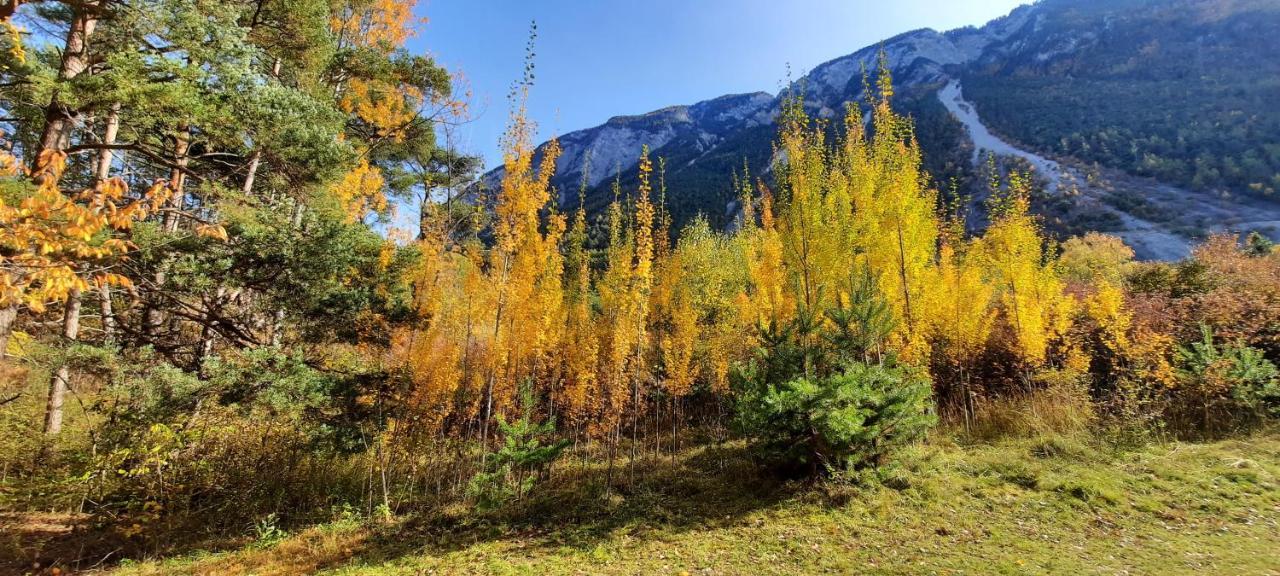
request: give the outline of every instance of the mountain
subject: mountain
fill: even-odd
[[[1033,167],[1043,183],[1034,203],[1050,232],[1063,236],[1096,230],[1120,235],[1147,260],[1185,257],[1195,240],[1215,231],[1258,231],[1280,239],[1280,41],[1280,3],[1273,0],[1041,0],[981,26],[941,32],[925,29],[908,32],[818,66],[793,84],[814,116],[834,118],[862,97],[863,71],[874,69],[879,51],[884,50],[898,91],[894,106],[914,118],[927,169],[942,187],[974,198],[974,222],[981,224],[984,153],[999,154],[1001,166]],[[618,116],[603,125],[563,135],[555,180],[563,205],[575,205],[578,188],[585,182],[587,211],[595,214],[608,203],[615,173],[625,188],[634,183],[636,162],[643,144],[665,159],[669,209],[678,225],[701,213],[716,226],[726,226],[735,214],[732,175],[746,166],[758,174],[768,168],[781,96],[762,92],[725,96],[687,106],[675,106],[637,116]],[[501,168],[483,176],[479,185],[493,188],[502,176]]]

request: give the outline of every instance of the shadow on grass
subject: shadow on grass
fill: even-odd
[[[550,478],[536,486],[531,495],[495,511],[481,512],[462,502],[402,513],[395,524],[365,528],[349,526],[351,531],[299,530],[293,541],[256,548],[245,535],[231,537],[188,527],[184,534],[158,533],[144,540],[126,539],[112,531],[95,529],[68,516],[34,521],[32,516],[12,516],[4,527],[7,542],[0,543],[0,573],[46,573],[50,566],[79,570],[111,566],[126,558],[164,558],[204,552],[231,552],[197,559],[192,569],[201,573],[253,573],[284,561],[278,556],[302,554],[288,559],[295,570],[314,571],[350,564],[378,564],[409,556],[440,555],[491,542],[518,541],[524,550],[571,548],[589,550],[623,532],[635,537],[650,531],[676,532],[717,528],[737,524],[748,514],[779,505],[803,490],[803,483],[783,480],[754,461],[748,449],[740,444],[706,444],[680,452],[674,459],[670,454],[642,456],[632,466],[624,454],[612,466],[593,460],[589,465],[568,457],[559,463]]]
[[[650,456],[630,465],[625,457],[618,460],[611,473],[607,465],[564,463],[550,480],[536,487],[532,496],[493,512],[481,513],[464,506],[420,513],[391,528],[375,532],[356,554],[356,561],[375,564],[410,555],[441,555],[489,542],[518,540],[524,550],[573,548],[586,551],[624,531],[634,537],[656,529],[667,533],[711,529],[738,524],[747,514],[774,507],[795,496],[803,484],[782,480],[754,462],[745,446],[733,445],[706,446],[686,452],[676,458]]]
[[[83,519],[74,515],[61,513],[0,513],[0,569],[0,573],[7,574],[43,573],[52,567],[85,569],[119,560],[119,554],[124,548],[125,542],[108,532],[82,528]]]

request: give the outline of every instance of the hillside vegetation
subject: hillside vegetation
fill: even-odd
[[[200,574],[210,575],[363,574],[684,574],[906,573],[1267,574],[1275,571],[1280,536],[1279,441],[1274,434],[1208,444],[1161,444],[1138,449],[1119,449],[1070,438],[1053,437],[963,446],[934,442],[911,450],[911,466],[898,472],[887,486],[807,488],[757,479],[738,446],[693,449],[670,461],[662,457],[642,463],[634,489],[610,496],[600,494],[599,469],[570,466],[555,475],[536,498],[506,512],[476,517],[457,508],[432,515],[371,524],[343,517],[295,532],[251,536],[225,544],[233,550],[187,553],[172,559],[131,563],[106,572],[119,575]]]
[[[1040,5],[1044,18],[1019,52],[981,63],[964,76],[967,92],[979,105],[984,118],[1000,131],[1034,147],[1184,187],[1274,198],[1280,183],[1280,119],[1272,103],[1280,87],[1274,39],[1280,31],[1280,9],[1274,3],[1182,0],[1169,2],[1049,1]]]

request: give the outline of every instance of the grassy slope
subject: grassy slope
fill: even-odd
[[[632,493],[604,498],[583,484],[600,484],[589,469],[549,486],[538,500],[505,515],[478,518],[461,508],[440,516],[376,528],[341,522],[302,531],[276,544],[121,566],[117,574],[347,574],[560,573],[777,574],[834,572],[887,573],[1280,574],[1280,432],[1208,444],[1164,444],[1120,452],[1064,439],[1007,441],[984,446],[926,445],[908,455],[914,464],[876,489],[809,489],[763,480],[734,448],[692,450],[675,465],[649,462]]]

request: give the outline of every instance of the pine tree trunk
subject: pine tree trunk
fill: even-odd
[[[112,298],[110,288],[107,284],[101,283],[97,288],[101,313],[101,318],[103,337],[103,342],[109,344],[114,343],[116,339],[116,320],[114,314]]]
[[[64,361],[56,369],[50,385],[49,399],[46,412],[45,429],[46,434],[53,435],[60,433],[62,421],[62,406],[66,392],[69,386],[69,368]],[[72,290],[68,295],[64,311],[63,334],[65,340],[64,344],[71,345],[78,337],[82,304],[80,290]],[[98,292],[102,315],[102,327],[105,341],[110,342],[114,337],[114,323],[109,288],[105,283],[98,286]],[[120,104],[116,103],[111,107],[103,137],[104,144],[113,144],[118,133]],[[95,171],[95,181],[100,183],[108,179],[112,158],[110,149],[102,149]]]
[[[59,434],[62,428],[64,399],[69,387],[70,370],[65,362],[59,366],[51,380],[44,425],[44,433],[51,436]],[[74,289],[69,295],[65,305],[63,327],[63,335],[66,345],[74,342],[78,336],[81,304],[80,292]]]
[[[260,166],[261,156],[261,148],[255,148],[250,157],[247,173],[242,186],[242,192],[247,195],[251,194],[255,184],[256,176]],[[274,78],[279,79],[282,64],[282,60],[278,57],[274,59],[271,74]]]
[[[175,166],[171,172],[171,185],[173,193],[166,204],[167,209],[163,217],[163,228],[166,233],[172,233],[177,230],[178,222],[178,210],[182,209],[186,169],[189,163],[188,153],[191,143],[191,126],[183,125],[178,128],[174,144],[173,155]]]
[[[104,343],[115,342],[115,319],[113,311],[110,288],[107,284],[100,284],[97,289],[101,314],[101,321]],[[112,104],[107,117],[102,140],[104,144],[111,145],[115,143],[119,127],[119,117],[121,106],[119,102]],[[113,155],[112,151],[108,148],[104,148],[100,153],[94,177],[99,184],[109,178]]]
[[[103,144],[110,146],[115,143],[119,128],[121,104],[117,102],[112,105],[108,113],[102,139]],[[95,173],[95,177],[98,182],[106,181],[109,177],[111,165],[113,160],[113,152],[108,148],[104,148],[100,153]]]
[[[243,182],[242,191],[245,195],[251,195],[256,179],[256,174],[260,166],[261,154],[261,150],[254,150],[251,154],[246,176]]]
[[[93,33],[98,20],[97,10],[99,6],[99,2],[88,2],[81,4],[70,4],[73,8],[73,14],[64,44],[58,76],[58,80],[71,80],[85,71],[89,65],[89,39]],[[61,101],[60,94],[55,89],[45,110],[45,121],[36,155],[29,160],[34,164],[39,162],[39,158],[45,151],[65,149],[69,144],[70,136],[77,112],[70,109]]]
[[[209,304],[209,309],[205,315],[201,333],[201,338],[197,353],[197,365],[202,373],[204,372],[204,363],[212,354],[213,350],[215,333],[213,327],[215,320],[214,312],[221,309],[227,296],[227,288],[220,286],[216,289],[213,303]]]
[[[182,208],[185,179],[185,170],[189,161],[188,152],[191,140],[190,126],[183,125],[178,128],[178,134],[175,138],[173,153],[175,166],[171,172],[170,186],[172,194],[166,203],[162,221],[163,231],[168,234],[176,232],[178,225],[178,210]],[[147,308],[143,316],[143,333],[150,338],[155,338],[158,334],[160,326],[164,323],[164,314],[159,305],[158,296],[152,295],[148,300]],[[153,277],[153,290],[161,290],[166,282],[168,261],[159,262]]]

